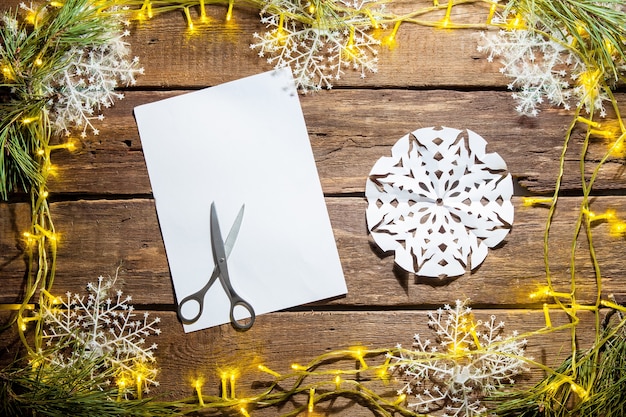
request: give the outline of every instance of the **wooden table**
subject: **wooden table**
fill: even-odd
[[[568,111],[546,108],[534,119],[518,116],[497,62],[491,63],[476,50],[478,30],[442,30],[403,23],[399,30],[396,49],[381,48],[379,72],[361,79],[358,73],[348,73],[331,90],[300,97],[349,292],[342,298],[260,316],[251,330],[237,333],[229,324],[185,335],[176,316],[173,289],[133,110],[136,106],[271,69],[249,48],[252,33],[264,31],[255,11],[235,8],[232,22],[224,23],[225,8],[209,7],[211,25],[188,33],[183,13],[175,12],[159,15],[145,23],[134,23],[129,41],[145,69],[136,87],[125,91],[125,98],[107,111],[98,136],[87,138],[77,153],[59,152],[53,156],[59,172],[49,185],[53,202],[50,209],[61,236],[54,293],[79,292],[99,275],[114,276],[120,266],[117,286],[132,297],[135,307],[161,317],[162,334],[152,341],[158,343],[159,385],[152,393],[178,399],[194,394],[189,379],[195,374],[206,375],[205,393],[218,393],[220,369],[240,368],[239,391],[253,393],[253,381],[265,378],[251,365],[261,363],[280,373],[288,372],[292,363],[305,363],[323,352],[358,345],[370,348],[394,347],[398,342],[409,347],[414,333],[428,334],[426,312],[445,304],[469,297],[477,318],[494,314],[507,323],[507,331],[533,331],[546,325],[540,305],[527,296],[546,281],[542,250],[547,208],[523,206],[522,195],[548,195],[553,192],[564,135],[572,116]],[[378,251],[366,228],[364,186],[371,167],[402,136],[417,128],[439,125],[471,129],[488,140],[488,150],[504,157],[516,185],[515,222],[510,234],[476,271],[455,279],[438,280],[413,276],[394,268],[393,256]],[[561,200],[550,237],[551,266],[557,288],[569,289],[569,254],[581,191],[578,159],[584,131],[575,130],[565,166]],[[19,247],[20,235],[29,225],[29,206],[20,195],[0,204],[0,275],[3,289],[0,302],[13,303],[20,299],[25,266]],[[603,294],[626,294],[624,240],[609,237],[607,224],[597,224],[594,240],[605,278]],[[624,217],[626,181],[623,160],[610,160],[599,174],[593,204],[597,212],[612,206]],[[569,353],[569,332],[556,332],[528,340],[528,353],[553,367]],[[590,260],[581,237],[578,263],[578,299],[591,302],[596,292]],[[467,8],[457,18],[476,22],[484,18],[484,9]],[[588,172],[604,150],[604,144],[594,143],[589,151]],[[592,323],[585,323],[578,334],[583,347],[591,341]],[[388,7],[399,12],[413,7],[418,1],[397,1]],[[370,415],[355,406],[333,415]],[[528,376],[534,381],[542,374],[534,368]],[[565,322],[565,316],[555,312],[554,322]],[[272,409],[254,415],[277,415]],[[5,337],[4,346],[16,342]]]

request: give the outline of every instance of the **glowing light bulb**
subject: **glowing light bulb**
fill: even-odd
[[[383,40],[383,44],[392,49],[396,46],[396,35],[402,21],[397,21],[395,24],[393,29],[391,33],[388,37]]]
[[[190,15],[190,12],[188,7],[186,7],[185,6],[184,11],[186,17],[188,28],[189,31],[193,31],[194,27],[194,25],[192,19]]]
[[[403,394],[399,395],[397,399],[394,403],[394,405],[399,405],[403,403],[406,400],[407,396],[405,393],[401,393]]]
[[[232,17],[232,13],[234,4],[234,0],[230,0],[229,3],[227,12],[226,17],[226,21],[229,22],[231,21]]]
[[[315,395],[315,388],[310,388],[309,393],[308,408],[307,408],[309,413],[313,413],[314,409],[314,405],[315,403],[314,399]]]
[[[258,365],[258,369],[263,372],[267,373],[277,378],[280,378],[281,376],[279,373],[272,370],[263,365]]]
[[[204,378],[198,378],[193,381],[193,386],[196,391],[198,398],[200,407],[204,407],[205,405],[201,390],[204,382]]]
[[[523,205],[529,207],[529,206],[540,205],[551,205],[553,202],[553,198],[535,197],[523,197]]]

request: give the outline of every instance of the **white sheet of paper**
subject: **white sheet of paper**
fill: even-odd
[[[345,294],[347,290],[302,112],[290,70],[282,69],[253,76],[183,95],[136,107],[135,113],[176,295],[178,301],[202,288],[207,282],[214,267],[210,231],[210,204],[215,202],[224,241],[241,206],[245,203],[245,212],[239,233],[227,263],[234,290],[253,306],[257,316],[266,313]],[[229,322],[230,303],[218,279],[205,296],[203,314],[197,322],[183,327],[186,333]]]

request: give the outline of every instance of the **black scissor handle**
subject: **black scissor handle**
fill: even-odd
[[[230,314],[230,320],[233,327],[238,330],[243,331],[247,330],[251,328],[255,321],[255,312],[252,306],[248,302],[244,300],[236,294],[231,293],[230,296],[231,303]],[[234,315],[234,311],[236,306],[240,306],[247,310],[250,316],[249,318],[244,318],[239,321],[235,319]]]
[[[178,309],[177,313],[182,323],[187,325],[195,323],[201,316],[203,311],[204,301],[203,299],[206,291],[199,291],[184,298],[178,305]],[[183,312],[183,306],[189,302],[196,302],[199,307],[197,314],[192,317],[185,316]]]

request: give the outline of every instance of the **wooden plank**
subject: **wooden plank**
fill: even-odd
[[[146,74],[138,80],[138,86],[176,88],[194,86],[199,87],[217,84],[271,69],[270,65],[248,46],[255,41],[251,35],[256,32],[263,33],[266,29],[259,21],[258,13],[254,10],[235,9],[232,21],[227,23],[223,20],[227,9],[221,6],[207,7],[209,25],[202,25],[198,18],[199,8],[190,8],[191,15],[195,23],[193,32],[189,31],[182,11],[159,15],[141,24],[135,24],[129,42],[140,58]],[[393,49],[383,46],[379,48],[379,69],[377,74],[368,74],[363,80],[358,72],[348,70],[342,78],[334,83],[336,87],[359,86],[375,87],[476,86],[506,86],[507,82],[499,72],[500,64],[487,62],[486,56],[476,51],[479,37],[477,30],[443,30],[406,23],[401,26],[396,38],[396,45]],[[483,23],[486,19],[488,8],[481,4],[456,7],[453,16],[458,22]],[[399,14],[432,6],[432,2],[423,0],[417,1],[393,1],[387,8]],[[393,31],[391,27],[377,32],[379,39],[387,37]],[[436,22],[443,17],[444,9],[427,19]]]
[[[393,256],[381,253],[368,235],[365,220],[366,203],[363,198],[327,198],[327,203],[349,291],[346,297],[317,304],[319,308],[347,308],[432,305],[447,302],[450,293],[470,298],[479,305],[531,305],[529,294],[545,283],[542,245],[544,226],[548,211],[545,207],[523,207],[519,198],[514,198],[516,216],[513,229],[498,249],[491,250],[483,265],[474,271],[456,279],[417,278],[394,267]],[[135,294],[135,302],[139,304],[171,304],[175,301],[153,200],[132,199],[65,202],[54,203],[51,208],[61,240],[58,254],[55,290],[59,294],[82,287],[99,275],[114,275],[117,267],[121,267],[120,284],[125,292]],[[3,253],[0,272],[5,290],[0,297],[1,302],[14,302],[20,292],[25,266],[16,245],[25,224],[27,205],[1,204],[0,208],[2,216],[0,235],[0,247],[10,249]],[[579,198],[561,198],[551,234],[551,267],[555,286],[562,291],[569,291],[570,268],[569,261],[571,243]],[[610,237],[608,224],[599,223],[594,229],[594,241],[604,276],[603,294],[625,294],[623,272],[626,267],[626,260],[616,248],[624,244],[623,239]],[[577,247],[577,276],[579,300],[591,301],[596,293],[593,271],[583,235]],[[602,197],[594,200],[593,207],[599,213],[610,207],[616,209],[619,216],[626,219],[626,197]]]
[[[173,313],[156,313],[162,320],[161,328],[166,330],[158,338],[154,337],[148,341],[158,343],[157,358],[161,371],[159,378],[161,385],[154,390],[155,394],[163,394],[171,398],[181,398],[195,395],[191,385],[192,378],[199,376],[206,378],[203,392],[207,395],[219,395],[220,373],[226,371],[237,371],[237,391],[241,397],[258,393],[263,381],[270,381],[271,377],[256,368],[262,364],[281,374],[289,374],[292,363],[304,365],[321,354],[357,346],[373,349],[393,348],[399,343],[409,349],[414,334],[434,340],[435,334],[427,325],[428,319],[425,311],[387,311],[383,312],[318,312],[274,313],[258,317],[254,326],[246,333],[237,332],[226,325],[184,335]],[[556,367],[571,351],[569,330],[528,338],[527,355],[544,364]],[[489,310],[473,309],[475,320],[488,320],[491,315],[505,322],[504,336],[510,336],[515,329],[522,333],[541,330],[545,325],[544,312],[520,310]],[[582,321],[578,331],[580,347],[588,346],[593,337],[591,314],[581,314]],[[542,370],[532,368],[521,380],[521,386],[527,386],[542,377]],[[331,363],[329,369],[355,369],[355,359],[346,362]],[[551,315],[554,326],[566,323],[565,315],[555,311]],[[393,399],[399,381],[395,378],[382,392],[389,392]],[[356,406],[347,411],[336,415],[367,415]],[[276,416],[276,409],[254,412],[255,416]],[[453,304],[455,295],[451,294],[449,299]],[[372,365],[380,362],[367,360]]]
[[[438,125],[470,129],[482,135],[488,142],[487,151],[500,153],[513,177],[530,193],[549,193],[554,189],[565,132],[572,116],[569,112],[547,109],[536,119],[519,118],[512,108],[514,103],[507,92],[464,92],[443,90],[421,91],[379,90],[333,90],[300,97],[324,193],[363,193],[366,179],[374,163],[382,156],[390,155],[391,147],[400,137],[418,128]],[[81,151],[69,154],[61,150],[52,157],[60,173],[49,183],[52,193],[147,195],[151,190],[132,109],[136,106],[182,93],[178,92],[127,92],[126,98],[107,111],[100,135],[85,139]],[[580,190],[579,160],[583,137],[582,129],[574,132],[566,158],[562,190],[572,193]],[[611,158],[600,172],[594,189],[605,191],[626,189],[623,158]],[[595,138],[590,146],[586,174],[590,173],[607,148],[607,143]],[[618,94],[618,100],[625,102],[626,96]],[[171,138],[172,146],[176,146],[176,138]]]

